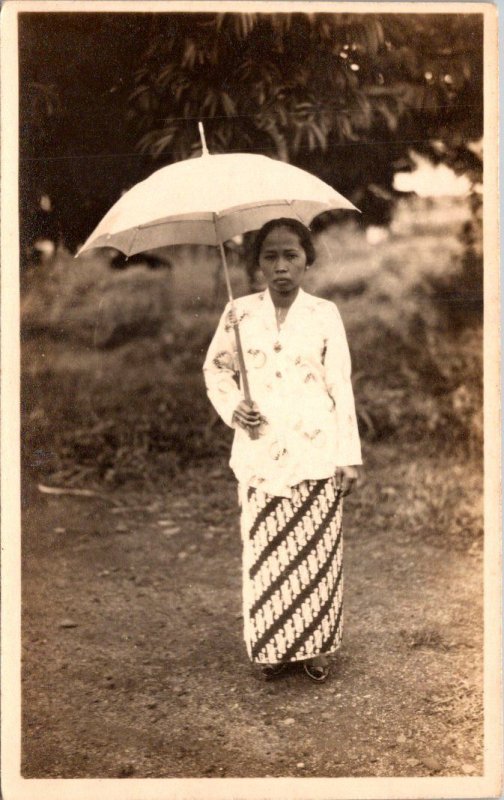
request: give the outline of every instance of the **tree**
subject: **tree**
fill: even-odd
[[[101,216],[127,186],[142,178],[150,169],[150,159],[142,157],[136,149],[135,133],[126,124],[126,112],[138,55],[138,41],[148,40],[151,17],[146,14],[51,13],[30,12],[19,14],[20,134],[20,157],[21,251],[37,236],[43,234],[47,225],[41,225],[40,197],[45,194],[52,200],[51,230],[59,234],[72,250],[85,239]]]
[[[197,120],[203,118],[212,152],[238,150],[261,152],[290,161],[318,175],[355,200],[367,222],[387,222],[394,200],[392,184],[396,170],[408,168],[410,147],[472,175],[476,181],[481,175],[481,159],[467,145],[482,136],[482,16],[477,14],[312,14],[92,13],[28,12],[20,14],[20,166],[21,234],[23,246],[40,233],[40,195],[47,194],[52,201],[53,226],[72,250],[83,240],[120,193],[161,165],[199,152]]]
[[[391,210],[394,172],[408,167],[410,147],[461,171],[471,170],[476,180],[481,173],[481,162],[468,145],[482,136],[482,17],[468,14],[255,14],[185,14],[157,15],[153,33],[135,75],[135,88],[131,95],[130,119],[138,126],[139,148],[156,162],[186,158],[199,149],[196,121],[203,118],[211,151],[259,151],[307,168],[352,197],[369,221],[386,221]]]

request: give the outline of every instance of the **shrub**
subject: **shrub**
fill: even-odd
[[[111,270],[105,259],[93,258],[83,265],[61,254],[47,271],[31,275],[23,295],[24,345],[23,368],[23,464],[52,479],[75,483],[143,481],[174,474],[181,466],[220,454],[226,459],[232,433],[214,415],[207,400],[201,372],[203,358],[226,298],[219,297],[217,308],[212,302],[212,271],[207,269],[208,253],[185,253],[187,273],[156,271],[134,267],[122,272]],[[480,456],[482,442],[482,331],[477,315],[466,319],[463,327],[453,318],[453,307],[441,298],[440,281],[455,287],[466,269],[464,245],[457,237],[462,210],[457,207],[451,216],[445,208],[439,218],[429,207],[423,217],[420,205],[402,207],[389,236],[370,248],[362,231],[349,224],[334,234],[328,253],[309,274],[310,289],[337,302],[345,323],[353,359],[355,393],[361,433],[368,441],[419,442],[437,452],[442,448]],[[194,281],[205,270],[199,294],[182,280],[185,273]],[[243,288],[244,278],[234,267],[234,282]],[[336,253],[341,270],[330,261]]]
[[[164,270],[153,271],[146,266],[136,266],[124,271],[113,270],[105,254],[84,259],[75,259],[65,252],[61,252],[53,262],[33,268],[25,278],[21,306],[22,327],[24,338],[43,333],[61,339],[67,339],[98,347],[112,347],[138,337],[157,335],[169,321],[171,313],[170,274]]]

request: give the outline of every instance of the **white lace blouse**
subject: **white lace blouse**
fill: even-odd
[[[224,422],[235,429],[230,465],[240,485],[253,486],[273,495],[290,496],[292,487],[303,480],[329,478],[338,466],[362,464],[351,377],[350,355],[342,321],[336,306],[331,302],[308,294],[300,289],[279,332],[274,307],[269,291],[238,298],[235,303],[251,394],[265,420],[257,440],[251,440],[247,432],[232,422],[233,412],[243,396],[240,385],[237,353],[229,303],[224,311],[208,351],[203,368],[209,398]]]

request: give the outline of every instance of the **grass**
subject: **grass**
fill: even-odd
[[[200,370],[203,358],[225,300],[223,287],[216,280],[217,253],[206,248],[185,249],[169,254],[174,268],[153,270],[138,265],[124,271],[111,270],[105,253],[81,261],[61,252],[53,264],[33,271],[26,277],[22,300],[23,359],[22,364],[23,455],[25,466],[48,481],[107,484],[153,480],[157,474],[175,475],[180,469],[227,452],[231,433],[211,415]],[[390,442],[397,447],[418,441],[433,452],[458,452],[463,458],[480,459],[482,436],[482,326],[472,323],[461,330],[451,325],[449,308],[439,308],[433,287],[439,278],[456,280],[461,271],[463,246],[457,235],[468,210],[462,204],[433,206],[417,203],[401,205],[392,226],[378,244],[370,245],[364,232],[351,224],[328,232],[316,266],[309,274],[307,289],[336,301],[345,321],[354,363],[354,383],[361,431],[366,442]],[[231,270],[235,290],[238,295],[247,291],[244,273],[233,255]],[[452,499],[445,497],[445,507],[451,507]]]

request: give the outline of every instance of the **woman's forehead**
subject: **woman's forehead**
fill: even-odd
[[[268,233],[263,242],[262,249],[271,248],[300,247],[300,243],[299,236],[293,231],[288,228],[281,226],[274,228]]]

